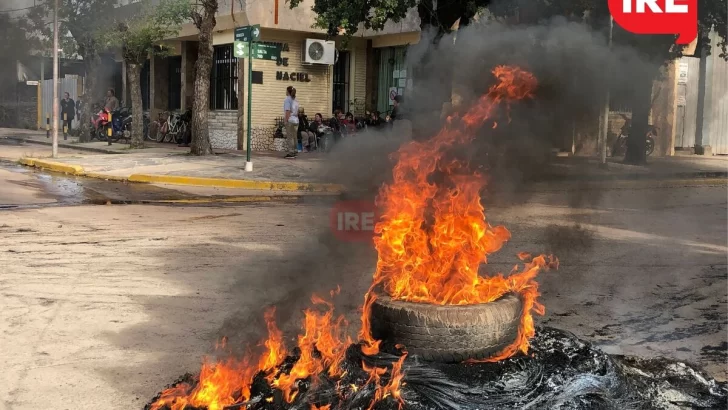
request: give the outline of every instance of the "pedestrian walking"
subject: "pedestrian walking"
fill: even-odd
[[[285,157],[287,159],[295,159],[297,156],[297,140],[299,120],[298,116],[299,104],[296,98],[296,88],[289,86],[287,89],[287,96],[284,102],[284,120],[286,131],[286,136],[288,148],[288,152]]]
[[[76,106],[74,100],[70,98],[70,94],[67,92],[65,92],[60,104],[61,104],[61,117],[63,120],[63,125],[67,127],[67,133],[70,134],[72,129],[72,123],[75,118]]]

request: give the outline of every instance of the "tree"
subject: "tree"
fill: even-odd
[[[99,54],[99,35],[107,26],[111,12],[118,2],[117,0],[59,0],[59,32],[61,39],[72,39],[72,42],[64,41],[65,49],[70,55],[77,54],[83,59],[85,70],[85,92],[82,99],[83,105],[80,121],[80,142],[88,141],[90,135],[89,130],[92,103],[102,96],[97,89],[98,73],[101,61]],[[28,14],[28,20],[32,25],[39,38],[46,41],[52,39],[52,31],[47,18],[53,14],[54,0],[38,0],[36,7],[32,8]],[[52,45],[43,48],[52,50]]]
[[[215,15],[218,10],[218,0],[198,0],[199,1],[191,10],[192,20],[199,32],[199,44],[197,60],[195,64],[194,97],[192,113],[192,135],[191,154],[196,155],[209,155],[213,154],[209,136],[208,112],[210,79],[209,74],[212,68],[213,47],[212,36],[216,22]]]
[[[135,10],[127,9],[124,14],[132,14],[123,17],[122,21],[115,22],[111,29],[106,31],[101,37],[105,46],[121,48],[123,58],[127,66],[132,102],[132,131],[131,148],[143,148],[144,144],[143,119],[143,107],[141,89],[141,70],[147,59],[155,56],[164,56],[168,55],[168,50],[159,44],[164,40],[178,33],[181,25],[189,15],[190,4],[188,0],[162,0],[154,7],[147,1],[127,6]]]

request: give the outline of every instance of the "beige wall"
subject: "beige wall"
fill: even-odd
[[[420,19],[416,7],[412,7],[408,12],[406,16],[398,22],[394,22],[390,21],[386,22],[384,27],[381,31],[376,31],[369,29],[364,29],[363,24],[360,26],[356,35],[360,37],[369,38],[385,35],[408,33],[419,33],[420,29]]]
[[[253,71],[261,71],[263,75],[263,84],[253,84],[252,127],[263,127],[274,126],[275,119],[283,115],[282,107],[285,96],[285,90],[288,85],[295,87],[297,91],[297,99],[308,115],[312,115],[317,112],[326,113],[331,113],[332,87],[332,67],[327,65],[306,65],[302,63],[301,53],[304,39],[310,37],[304,34],[278,31],[274,30],[262,30],[261,41],[287,43],[289,51],[281,51],[281,58],[288,58],[288,66],[278,65],[275,61],[253,60]],[[288,73],[308,73],[309,82],[303,82],[288,80],[277,80],[278,71]]]
[[[297,9],[291,10],[285,0],[278,0],[278,24],[275,24],[275,13],[274,0],[261,1],[257,0],[243,0],[242,8],[239,0],[220,0],[215,29],[216,33],[224,32],[235,27],[258,24],[263,28],[267,28],[283,30],[325,34],[324,30],[312,29],[315,19],[315,14],[311,9],[314,0],[303,0]],[[177,37],[184,37],[196,35],[197,31],[192,22],[183,25],[182,29]]]
[[[215,29],[216,33],[223,33],[236,27],[257,24],[264,28],[321,34],[325,34],[324,30],[312,28],[316,15],[311,9],[315,0],[305,0],[296,8],[291,10],[285,0],[278,0],[278,23],[275,22],[275,0],[264,1],[256,0],[242,0],[242,8],[240,0],[220,0]],[[365,30],[362,25],[354,38],[379,38],[395,34],[408,34],[407,41],[391,45],[402,45],[418,41],[420,21],[416,9],[409,9],[407,16],[399,22],[387,22],[382,31]],[[196,36],[197,30],[191,22],[183,25],[181,31],[175,38],[181,38],[192,40],[191,36]],[[388,45],[377,46],[383,47]]]

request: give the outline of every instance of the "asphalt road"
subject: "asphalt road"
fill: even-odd
[[[7,172],[0,172],[0,186],[13,185],[14,191],[1,191],[0,204],[26,197],[26,205],[0,211],[0,358],[5,367],[0,377],[0,409],[140,408],[160,389],[184,372],[197,370],[203,355],[210,354],[217,338],[229,335],[231,348],[241,350],[244,342],[256,343],[264,332],[261,316],[265,305],[277,305],[280,324],[293,337],[311,292],[324,292],[341,284],[342,293],[337,306],[358,327],[356,310],[370,279],[376,256],[369,244],[337,242],[328,228],[329,203],[220,205],[210,206],[90,205],[68,203],[30,177],[20,184],[9,180]],[[519,251],[555,253],[561,260],[561,270],[540,275],[542,299],[548,313],[537,322],[569,330],[613,354],[661,355],[701,363],[715,378],[726,379],[728,305],[727,186],[723,183],[679,183],[656,189],[649,184],[605,187],[544,187],[501,198],[486,198],[488,221],[509,227],[514,238],[489,261],[488,272],[511,271]]]

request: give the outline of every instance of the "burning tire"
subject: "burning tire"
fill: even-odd
[[[371,327],[373,338],[382,341],[382,350],[393,352],[398,344],[404,345],[407,351],[412,355],[418,355],[424,360],[448,363],[456,363],[470,359],[479,360],[486,359],[498,353],[516,340],[521,319],[523,307],[521,299],[517,295],[510,293],[491,303],[470,305],[437,305],[399,301],[386,296],[378,296],[372,305],[371,314]]]

